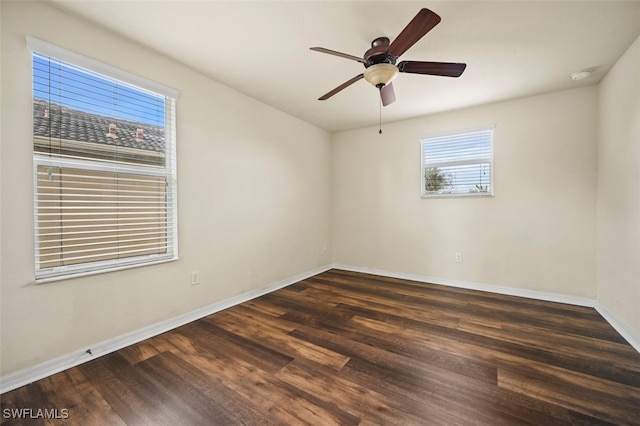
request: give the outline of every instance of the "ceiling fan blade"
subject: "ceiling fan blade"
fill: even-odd
[[[387,49],[387,53],[393,57],[398,58],[419,40],[428,32],[439,23],[441,19],[440,16],[428,9],[422,8],[418,13],[392,42]]]
[[[380,89],[380,95],[383,107],[384,106],[386,106],[392,103],[396,100],[395,94],[392,82],[389,82],[389,83],[381,88]]]
[[[320,47],[311,47],[310,50],[316,51],[318,52],[325,53],[344,58],[349,59],[363,63],[367,62],[362,58],[336,51]]]
[[[458,77],[463,73],[467,65],[463,63],[428,62],[414,61],[402,61],[397,66],[400,72],[409,73],[433,75],[439,76]]]
[[[320,100],[325,100],[329,98],[347,87],[356,82],[364,77],[364,74],[360,74],[356,76],[337,87],[319,98],[317,99]]]

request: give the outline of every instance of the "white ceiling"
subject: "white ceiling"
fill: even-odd
[[[151,48],[243,93],[328,131],[337,131],[378,124],[379,115],[379,92],[363,79],[325,101],[317,101],[318,97],[363,71],[363,65],[357,62],[308,50],[315,45],[361,57],[376,37],[385,35],[392,40],[423,6],[442,16],[441,23],[405,53],[400,60],[467,62],[467,69],[460,78],[400,74],[393,83],[398,101],[382,109],[382,121],[389,122],[479,104],[549,92],[597,83],[640,34],[640,1],[433,1],[411,2],[387,1],[147,1],[89,1],[49,0],[55,5],[84,17]],[[592,78],[575,83],[570,77],[570,73],[586,68],[593,68]]]

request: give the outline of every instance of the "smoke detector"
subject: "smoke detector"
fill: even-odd
[[[586,69],[578,71],[577,71],[571,74],[571,79],[574,81],[578,81],[583,80],[591,76],[592,70],[590,69]]]

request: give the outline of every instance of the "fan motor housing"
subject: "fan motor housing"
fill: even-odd
[[[386,37],[378,37],[371,42],[371,48],[364,53],[363,57],[367,63],[364,64],[366,69],[367,68],[372,65],[382,63],[387,63],[395,65],[396,61],[396,58],[386,53],[390,43],[390,39]]]

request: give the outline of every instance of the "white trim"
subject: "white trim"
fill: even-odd
[[[163,333],[212,314],[282,288],[331,269],[333,265],[329,264],[296,275],[268,285],[180,315],[84,348],[28,368],[0,377],[0,394],[4,393],[86,362]]]
[[[460,129],[453,129],[435,132],[423,134],[419,135],[420,141],[427,139],[432,139],[445,137],[455,135],[462,135],[478,133],[495,130],[497,124],[493,123],[493,124],[480,125],[472,127]]]
[[[610,312],[603,304],[596,300],[595,308],[606,321],[632,346],[640,353],[640,335],[637,335],[631,328],[621,321]]]
[[[48,276],[36,277],[33,284],[41,284],[83,277],[135,268],[143,267],[165,263],[173,262],[180,259],[176,254],[168,257],[165,255],[151,255],[141,258],[139,257],[129,263],[109,261],[97,262],[92,263],[94,269],[87,269],[86,264],[82,264],[83,268],[74,269],[72,265],[65,267],[50,268],[55,272],[48,270],[41,270],[51,272]]]
[[[26,40],[27,46],[32,52],[36,52],[89,70],[136,86],[143,89],[174,99],[178,99],[179,91],[175,89],[145,78],[98,61],[47,42],[38,39],[31,36],[26,36]]]

